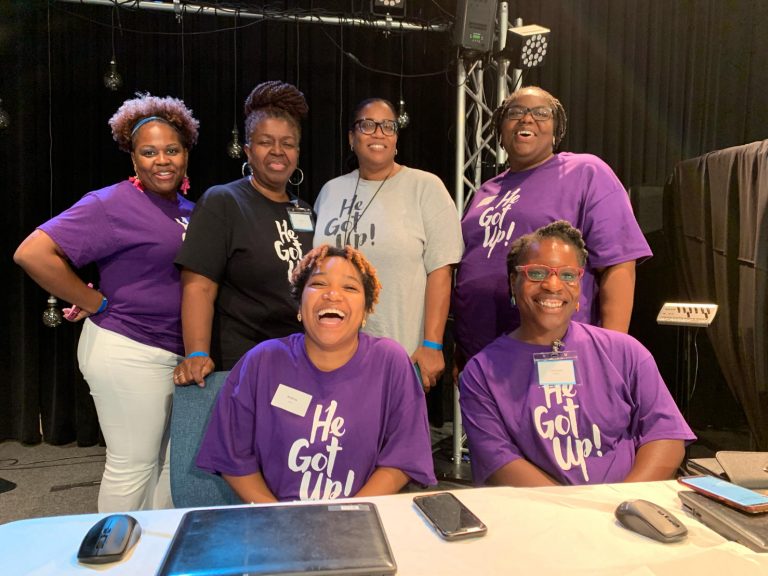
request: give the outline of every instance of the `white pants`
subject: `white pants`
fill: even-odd
[[[103,329],[86,318],[79,342],[78,351],[79,366],[89,386],[106,444],[106,462],[98,499],[98,512],[112,512],[173,507],[170,492],[169,465],[169,424],[174,387],[172,371],[183,357],[167,351],[140,343],[109,330]]]

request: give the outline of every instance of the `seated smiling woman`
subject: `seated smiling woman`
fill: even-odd
[[[588,255],[580,232],[565,221],[556,221],[514,241],[507,259],[510,292],[520,311],[521,325],[510,333],[501,336],[472,358],[461,375],[461,407],[470,447],[474,483],[519,486],[571,485],[672,479],[684,456],[685,444],[696,439],[675,405],[649,351],[629,335],[570,320],[579,307],[580,283]]]
[[[198,467],[222,475],[244,502],[266,502],[396,494],[410,479],[421,484],[436,484],[424,395],[406,351],[391,339],[374,337],[359,332],[377,301],[380,287],[375,271],[360,253],[349,246],[337,249],[324,244],[310,251],[297,266],[292,275],[292,293],[299,303],[299,319],[306,332],[264,342],[251,349],[233,368],[220,393],[197,458]]]

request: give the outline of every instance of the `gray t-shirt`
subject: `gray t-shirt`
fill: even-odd
[[[360,250],[376,268],[382,287],[379,303],[367,322],[364,332],[395,339],[412,355],[423,339],[426,277],[433,270],[461,261],[463,246],[458,213],[448,192],[440,179],[431,173],[402,166],[399,172],[385,181],[371,181],[360,179],[357,170],[329,181],[323,187],[315,204],[317,219],[313,246],[325,243],[340,247],[348,244]]]

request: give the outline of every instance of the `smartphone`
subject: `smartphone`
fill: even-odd
[[[768,512],[768,497],[758,492],[734,484],[714,476],[692,476],[679,478],[678,481],[685,486],[690,488],[697,492],[721,502],[727,505],[747,513],[755,513]]]
[[[444,492],[414,497],[414,503],[436,530],[440,536],[447,540],[452,540],[482,536],[486,534],[487,528],[459,499],[449,492]]]

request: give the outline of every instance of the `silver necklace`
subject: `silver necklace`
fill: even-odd
[[[382,188],[394,170],[394,165],[393,167],[376,190],[373,195],[364,208],[357,217],[351,230],[350,230],[349,225],[354,205],[357,198],[357,193],[359,184],[361,177],[358,169],[358,176],[353,195],[347,219],[345,225],[346,232],[345,233],[344,244],[348,246],[351,232],[356,231],[357,227],[357,223],[361,220],[363,216]]]

